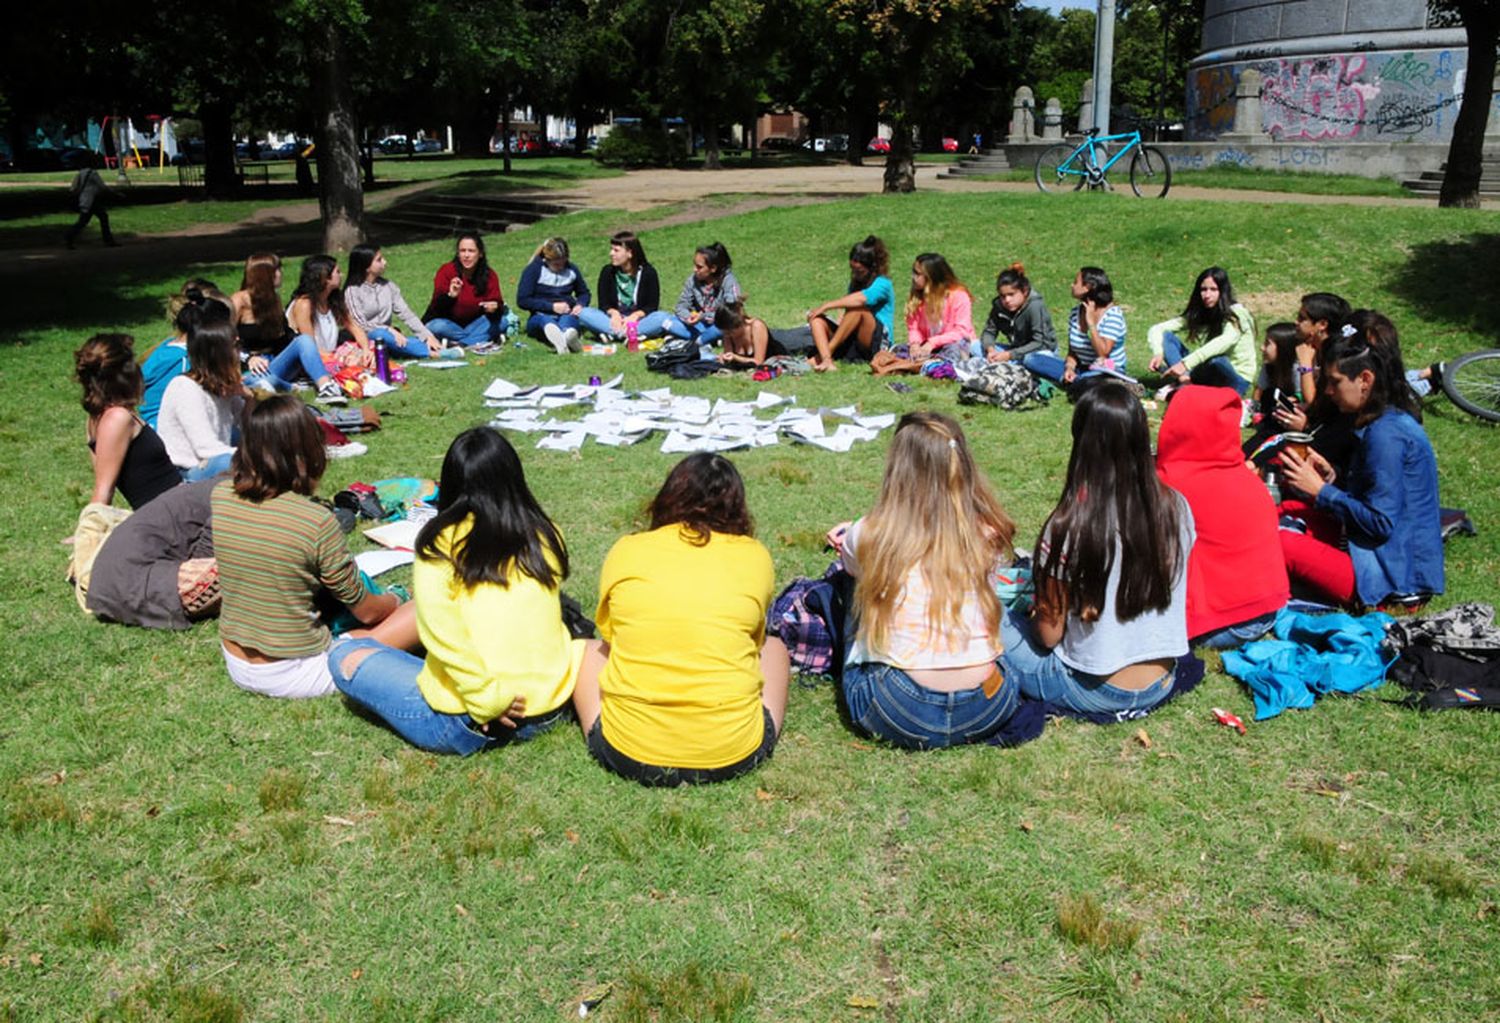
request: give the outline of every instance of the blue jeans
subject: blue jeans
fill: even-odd
[[[1225,627],[1214,632],[1193,638],[1189,644],[1193,646],[1205,646],[1211,649],[1220,650],[1236,648],[1246,643],[1260,639],[1268,633],[1274,624],[1278,612],[1273,611],[1252,619]]]
[[[529,740],[561,721],[568,704],[545,714],[521,719],[514,731],[496,722],[485,734],[468,714],[444,714],[432,709],[418,687],[417,678],[423,666],[423,659],[368,638],[341,640],[331,648],[327,659],[334,684],[351,702],[380,719],[411,744],[429,752],[467,756],[484,749]],[[341,664],[348,655],[363,648],[375,651],[359,664],[351,676],[345,676]]]
[[[205,460],[195,467],[180,470],[184,483],[191,483],[214,478],[224,474],[230,470],[233,452],[226,452]]]
[[[1054,353],[1042,351],[1029,353],[1022,360],[1022,365],[1029,371],[1036,375],[1059,385],[1063,385],[1063,379],[1066,369],[1065,360]],[[1097,372],[1092,372],[1081,368],[1076,374],[1075,381],[1101,375]],[[1121,373],[1126,372],[1123,363],[1115,368]]]
[[[1242,398],[1248,391],[1250,383],[1238,374],[1226,356],[1220,355],[1204,361],[1190,371],[1191,383],[1207,386],[1232,387]],[[1186,357],[1188,350],[1175,332],[1167,332],[1163,340],[1163,355],[1168,365],[1176,365]]]
[[[917,749],[940,748],[980,741],[997,731],[1015,712],[1018,702],[1018,686],[1007,676],[994,696],[986,699],[982,686],[953,692],[929,689],[911,679],[905,671],[879,662],[845,664],[840,684],[852,723],[867,734],[905,748]]]
[[[298,334],[279,353],[270,359],[268,368],[264,374],[258,377],[247,375],[247,382],[252,386],[262,382],[275,391],[287,391],[292,382],[304,377],[314,383],[330,375],[323,362],[321,353],[314,339],[307,334]]]
[[[404,346],[398,343],[396,333],[388,327],[372,327],[365,332],[371,341],[382,343],[390,354],[411,358],[424,359],[430,354],[426,342],[417,337],[407,337]]]
[[[580,317],[570,313],[562,315],[537,312],[532,312],[527,320],[526,333],[530,336],[539,340],[545,340],[544,327],[550,324],[554,324],[564,331],[571,329],[577,330],[580,325]]]
[[[584,307],[577,316],[583,327],[602,338],[615,336],[610,318],[607,312],[591,307]],[[648,314],[637,321],[636,333],[638,338],[647,339],[661,336],[666,333],[665,324],[672,314],[659,310]]]
[[[693,323],[686,323],[672,314],[663,322],[663,328],[667,334],[677,338],[695,340],[701,345],[710,345],[722,338],[722,331],[715,326],[701,319]]]
[[[496,340],[501,334],[500,315],[482,314],[466,325],[460,324],[450,319],[439,318],[426,322],[425,326],[432,334],[440,339],[451,341],[467,347]]]
[[[1076,671],[1062,662],[1055,651],[1040,646],[1034,636],[1029,619],[1008,610],[1001,619],[1001,633],[1005,648],[1000,662],[1008,681],[1018,683],[1023,694],[1029,698],[1051,702],[1079,712],[1098,714],[1115,714],[1121,719],[1140,716],[1156,706],[1170,693],[1175,673],[1170,669],[1150,685],[1140,690],[1126,690],[1111,685],[1101,676]]]

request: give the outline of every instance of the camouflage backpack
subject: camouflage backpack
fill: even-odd
[[[979,372],[962,383],[958,397],[960,404],[985,404],[1011,410],[1019,409],[1033,401],[1040,402],[1044,401],[1039,391],[1036,378],[1019,363],[1009,361],[987,364]]]

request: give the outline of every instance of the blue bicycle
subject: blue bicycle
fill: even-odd
[[[1155,147],[1143,145],[1139,131],[1102,136],[1097,127],[1089,130],[1083,142],[1075,148],[1068,143],[1058,143],[1043,151],[1035,164],[1035,182],[1042,192],[1078,191],[1086,185],[1092,190],[1107,190],[1112,188],[1107,179],[1109,170],[1131,153],[1129,176],[1132,190],[1137,197],[1165,197],[1171,185],[1171,168],[1165,154]],[[1110,155],[1110,143],[1120,144],[1118,150]]]

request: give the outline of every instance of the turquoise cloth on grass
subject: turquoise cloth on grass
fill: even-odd
[[[1317,697],[1331,692],[1350,693],[1380,686],[1393,659],[1382,652],[1386,629],[1395,619],[1379,611],[1358,617],[1344,613],[1313,615],[1283,609],[1278,615],[1272,630],[1277,639],[1252,642],[1223,654],[1224,669],[1247,684],[1254,700],[1257,721],[1274,717],[1285,708],[1310,708]]]

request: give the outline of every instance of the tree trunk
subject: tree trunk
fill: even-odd
[[[848,137],[845,160],[849,166],[862,166],[865,141],[863,134],[865,127],[865,121],[857,109],[851,107],[846,113],[846,130]]]
[[[1485,131],[1489,115],[1496,64],[1496,45],[1500,30],[1500,13],[1489,0],[1467,0],[1456,5],[1464,23],[1468,46],[1468,62],[1464,91],[1458,115],[1455,119],[1439,201],[1439,207],[1479,208],[1480,204],[1479,190],[1483,167],[1483,148]]]
[[[225,198],[233,195],[238,189],[232,119],[232,104],[225,100],[207,100],[199,106],[198,115],[202,128],[205,151],[204,184],[209,198]]]
[[[480,94],[468,98],[472,101],[459,107],[454,123],[454,145],[455,155],[474,157],[486,157],[492,155],[490,147],[499,113],[496,101],[490,98],[492,94]]]
[[[503,173],[507,175],[512,174],[511,143],[512,125],[510,96],[508,90],[503,93],[501,116],[502,149],[503,161]]]
[[[582,156],[587,155],[587,145],[588,127],[592,123],[593,111],[580,109],[574,111],[573,115],[575,120],[574,143],[575,155]]]
[[[722,169],[718,121],[714,118],[709,118],[704,121],[705,156],[704,169],[709,170],[717,170]]]
[[[313,72],[314,138],[318,173],[320,210],[323,222],[323,250],[328,253],[345,252],[363,240],[363,195],[358,136],[352,93],[345,70],[344,50],[340,34],[337,30],[327,33],[325,46],[315,56]]]

